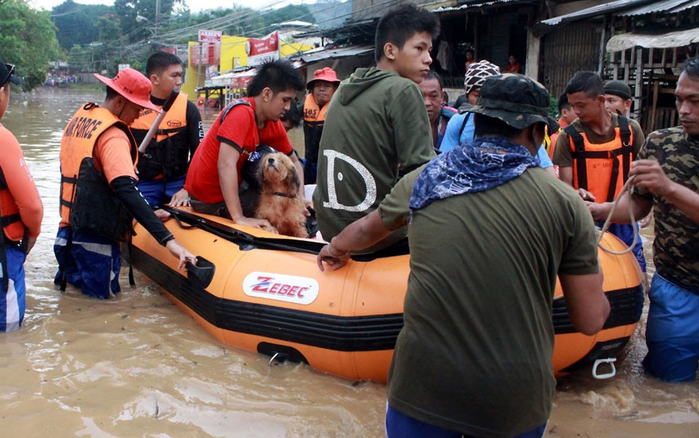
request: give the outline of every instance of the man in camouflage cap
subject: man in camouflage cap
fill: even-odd
[[[699,180],[697,173],[699,150],[699,57],[690,60],[684,65],[675,90],[676,104],[682,126],[656,131],[649,135],[629,174],[636,188],[631,196],[624,195],[616,209],[612,221],[623,223],[629,223],[628,202],[632,202],[635,218],[643,217],[653,208],[655,222],[654,259],[656,270],[649,293],[650,305],[646,330],[646,340],[649,351],[643,362],[645,370],[661,379],[673,382],[695,381],[699,358],[699,249]],[[595,220],[605,220],[611,209],[611,203],[599,204],[592,203],[588,206]]]
[[[334,270],[347,260],[330,256],[373,244],[370,237],[376,238],[409,221],[408,202],[413,215],[409,230],[411,272],[404,307],[404,326],[398,338],[388,381],[387,433],[389,437],[424,436],[542,436],[550,413],[555,386],[552,360],[554,333],[551,309],[557,274],[560,279],[574,328],[588,335],[600,331],[609,313],[609,304],[602,290],[602,276],[598,267],[594,224],[580,196],[539,167],[533,155],[544,138],[544,126],[556,124],[548,115],[549,95],[541,85],[524,76],[511,74],[487,78],[476,105],[468,107],[475,115],[477,138],[471,145],[434,158],[418,175],[407,174],[373,213],[343,230],[320,254],[319,263],[328,263]]]

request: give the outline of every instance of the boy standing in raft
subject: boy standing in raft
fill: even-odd
[[[192,208],[198,212],[226,217],[238,224],[259,228],[271,227],[268,221],[251,217],[255,208],[256,199],[243,181],[241,171],[244,163],[260,144],[267,145],[289,156],[296,167],[301,182],[298,196],[304,201],[303,169],[289,141],[285,128],[280,119],[289,110],[297,91],[303,90],[305,84],[301,76],[287,60],[277,60],[263,64],[247,87],[248,97],[235,101],[222,110],[194,155],[184,187],[191,196]],[[241,195],[251,199],[242,206]]]
[[[376,33],[376,67],[359,69],[340,85],[328,110],[319,152],[317,186],[313,198],[319,229],[324,238],[329,240],[354,221],[374,211],[398,180],[400,171],[408,172],[425,163],[435,156],[431,127],[425,109],[421,91],[418,85],[428,73],[431,62],[432,39],[439,34],[439,22],[435,15],[428,11],[410,4],[405,4],[389,12],[380,19]],[[368,252],[395,244],[406,237],[406,230],[402,229]]]
[[[139,189],[152,206],[169,203],[173,206],[189,206],[189,195],[183,188],[189,163],[204,135],[201,115],[195,104],[189,101],[185,93],[180,92],[177,98],[161,123],[150,142],[144,154],[139,157],[138,165]],[[182,61],[176,55],[163,51],[159,51],[148,58],[146,66],[146,74],[153,86],[150,100],[156,107],[161,108],[174,89],[181,87],[183,70]],[[130,127],[138,146],[142,142],[159,113],[145,108]]]
[[[398,338],[388,381],[387,433],[389,437],[542,436],[551,410],[555,384],[552,361],[554,334],[551,309],[557,274],[561,282],[571,321],[576,330],[589,335],[601,330],[611,308],[602,290],[602,275],[598,265],[594,223],[581,198],[538,166],[534,156],[545,135],[545,126],[556,127],[556,122],[548,117],[549,95],[541,85],[522,75],[509,74],[487,78],[477,104],[469,108],[476,118],[476,141],[435,158],[414,178],[414,173],[401,180],[377,211],[348,227],[320,252],[319,263],[328,262],[334,270],[347,259],[331,257],[372,244],[364,235],[380,239],[389,229],[408,221],[411,209],[413,218],[409,229],[410,273],[404,311],[404,326]],[[472,180],[470,185],[459,183],[466,178]]]
[[[64,289],[68,283],[80,288],[82,293],[97,298],[105,299],[121,291],[118,280],[121,264],[120,242],[127,241],[132,225],[131,215],[162,245],[179,260],[179,270],[188,262],[196,263],[196,258],[178,243],[156,215],[138,189],[135,169],[137,158],[137,146],[128,127],[144,108],[159,111],[150,101],[151,83],[147,78],[135,70],[128,68],[120,71],[112,80],[95,73],[96,78],[107,86],[106,98],[101,106],[89,102],[80,108],[64,130],[60,153],[61,175],[61,193],[60,201],[61,221],[54,247],[59,269],[54,281]]]
[[[25,259],[33,247],[40,232],[43,215],[43,206],[31,174],[27,166],[20,146],[14,135],[0,124],[0,142],[3,148],[0,157],[0,214],[2,218],[2,234],[0,234],[0,268],[2,272],[0,298],[0,332],[9,332],[19,329],[23,321],[26,307],[26,294],[24,265]],[[4,115],[10,102],[10,84],[20,85],[20,80],[14,74],[15,66],[0,61],[0,121]]]
[[[553,161],[559,168],[560,179],[578,191],[583,199],[600,203],[614,200],[619,194],[628,177],[632,161],[637,155],[644,141],[644,135],[638,123],[622,115],[610,113],[605,106],[605,96],[603,82],[595,72],[582,71],[575,74],[567,85],[565,90],[570,104],[578,119],[564,128],[557,138]],[[614,224],[608,230],[629,246],[633,243],[634,228],[638,225]],[[640,237],[633,250],[642,269],[645,273],[646,265]]]
[[[699,357],[699,230],[699,179],[696,175],[699,157],[699,58],[693,58],[686,63],[678,80],[675,92],[677,110],[682,126],[656,131],[649,135],[628,176],[637,178],[633,181],[635,189],[630,199],[624,194],[611,220],[628,224],[628,202],[632,202],[635,217],[644,217],[652,208],[655,222],[654,261],[656,268],[649,293],[650,303],[646,333],[648,353],[643,362],[645,370],[658,378],[673,382],[687,382],[696,380]],[[611,203],[589,203],[588,207],[596,221],[605,220],[611,211]]]

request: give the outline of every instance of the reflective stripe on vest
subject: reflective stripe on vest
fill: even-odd
[[[23,239],[25,231],[25,228],[21,221],[21,218],[18,207],[13,197],[8,188],[8,186],[1,168],[0,169],[0,220],[4,234],[9,240],[17,242]]]
[[[618,116],[619,126],[615,128],[615,138],[611,141],[599,144],[589,142],[585,133],[577,131],[572,125],[567,126],[562,129],[568,134],[573,158],[575,162],[573,168],[573,184],[575,188],[582,188],[592,193],[598,203],[611,202],[618,195],[627,179],[633,157],[633,135],[626,117]],[[618,171],[621,163],[623,174]]]
[[[132,160],[137,162],[137,150],[135,142],[126,125],[109,111],[92,103],[88,103],[79,109],[70,121],[65,129],[61,144],[60,156],[61,172],[60,207],[61,223],[70,225],[70,211],[73,207],[73,201],[81,164],[85,158],[91,158],[98,139],[104,132],[112,126],[116,126],[126,133],[130,143]]]

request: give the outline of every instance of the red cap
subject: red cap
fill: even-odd
[[[138,71],[130,68],[126,68],[118,72],[114,79],[109,79],[94,72],[95,77],[129,101],[138,106],[160,112],[160,108],[151,103],[150,98],[152,87],[151,81]]]
[[[326,67],[321,69],[316,70],[314,74],[314,78],[308,82],[307,86],[309,89],[313,87],[313,82],[319,80],[326,81],[332,83],[338,83],[342,82],[337,78],[336,72],[330,67]]]

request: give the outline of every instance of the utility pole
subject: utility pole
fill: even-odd
[[[155,31],[154,36],[157,38],[159,30],[160,14],[160,8],[161,0],[156,0],[155,21]]]

